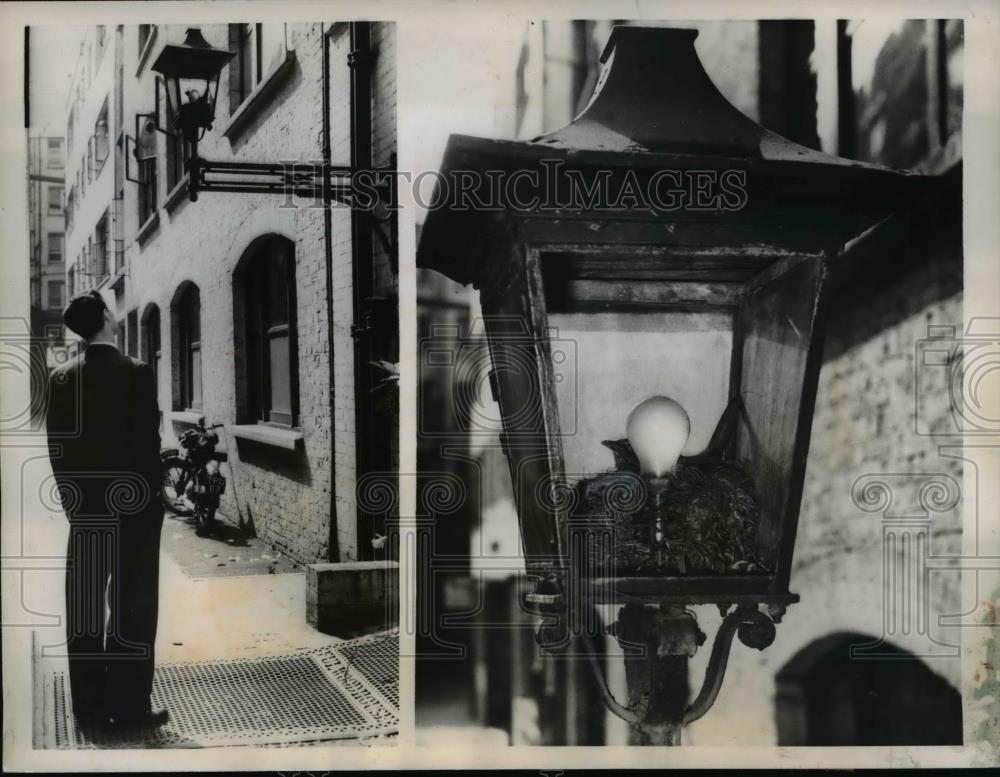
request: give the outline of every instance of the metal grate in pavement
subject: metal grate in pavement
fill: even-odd
[[[172,713],[169,723],[157,729],[128,734],[84,736],[69,711],[65,674],[58,671],[45,682],[46,707],[55,719],[47,721],[45,746],[58,749],[111,748],[205,747],[231,745],[264,746],[354,738],[368,739],[394,733],[398,726],[398,632],[389,632],[317,649],[261,658],[175,663],[156,668],[152,698],[154,708],[164,707]],[[352,660],[368,665],[390,660],[391,665],[379,669],[376,681],[374,671],[350,671]]]
[[[359,698],[369,700],[369,711],[377,719],[387,724],[389,711],[393,710],[398,717],[399,698],[398,685],[398,632],[387,632],[350,641],[334,654],[325,654],[322,659],[325,668]]]
[[[387,693],[392,706],[399,707],[398,686],[398,639],[381,638],[365,642],[356,642],[344,648],[339,654],[348,664],[361,672],[374,686]]]

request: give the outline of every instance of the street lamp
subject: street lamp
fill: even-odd
[[[235,56],[234,52],[214,47],[206,41],[199,28],[187,28],[184,44],[166,44],[150,69],[162,76],[169,110],[174,117],[174,127],[159,127],[159,93],[157,85],[157,111],[152,122],[148,117],[143,132],[137,115],[136,144],[137,151],[143,147],[141,140],[157,130],[170,134],[178,131],[189,148],[187,164],[189,200],[196,201],[200,191],[294,195],[324,201],[335,201],[348,205],[356,212],[364,211],[381,243],[390,253],[394,252],[394,241],[383,233],[382,226],[393,219],[395,193],[395,163],[383,168],[374,168],[368,159],[356,158],[353,139],[351,164],[333,164],[328,160],[307,163],[218,161],[205,160],[198,156],[198,143],[213,125],[221,71]],[[364,56],[354,56],[349,61],[352,72],[352,85],[370,77],[369,64]],[[378,209],[390,211],[387,217],[375,218],[374,214]],[[352,23],[356,27],[368,27],[363,23]],[[371,110],[365,106],[357,106],[362,110]]]
[[[696,30],[615,26],[601,60],[604,69],[589,105],[568,126],[526,143],[451,136],[418,250],[417,264],[479,289],[492,365],[490,380],[502,419],[501,445],[508,459],[527,574],[535,582],[521,606],[543,618],[536,638],[548,652],[581,651],[591,662],[607,707],[631,723],[638,743],[677,744],[682,726],[705,714],[719,692],[733,636],[758,650],[770,645],[786,606],[798,600],[789,585],[830,286],[838,248],[919,193],[927,179],[831,156],[796,144],[759,126],[726,101],[705,72],[694,49]],[[608,629],[626,649],[627,703],[611,696],[583,630],[598,604],[620,608]],[[688,605],[717,604],[723,614],[702,690],[688,703],[687,661],[705,640]]]
[[[199,28],[188,28],[183,44],[166,44],[150,68],[163,76],[170,115],[174,117],[176,131],[180,131],[186,141],[195,147],[205,131],[212,129],[221,71],[234,56],[233,52],[211,46],[204,38]]]

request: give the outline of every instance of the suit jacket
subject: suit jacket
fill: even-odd
[[[111,345],[94,344],[50,374],[47,422],[51,462],[65,510],[70,520],[79,515],[104,516],[141,513],[147,510],[158,510],[161,483],[159,419],[155,375],[150,365],[124,355]]]

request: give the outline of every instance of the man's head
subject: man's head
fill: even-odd
[[[113,340],[116,330],[114,317],[99,292],[93,290],[87,293],[79,295],[70,300],[63,314],[64,323],[69,329],[88,342],[100,339]]]

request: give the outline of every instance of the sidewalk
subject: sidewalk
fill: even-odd
[[[394,631],[345,641],[316,631],[305,620],[305,575],[300,567],[256,540],[245,540],[235,527],[223,526],[211,537],[198,538],[188,521],[169,515],[164,520],[161,551],[160,610],[156,652],[157,674],[154,683],[154,706],[166,706],[173,718],[160,730],[131,738],[88,742],[74,729],[68,707],[65,659],[61,657],[62,627],[35,629],[34,681],[36,706],[35,747],[194,747],[232,745],[272,746],[305,743],[393,744],[398,717],[398,640]],[[46,575],[47,595],[62,603],[60,574]],[[61,542],[57,538],[59,525],[46,520],[47,546],[65,547],[65,525]]]
[[[160,615],[156,648],[158,662],[193,661],[224,657],[251,657],[326,646],[340,642],[337,638],[322,634],[308,625],[305,619],[305,576],[302,570],[269,575],[252,568],[247,575],[210,577],[200,573],[203,560],[212,566],[221,562],[236,568],[230,557],[246,558],[249,547],[226,545],[222,548],[217,540],[196,537],[193,526],[168,514],[164,520],[161,538]],[[195,576],[185,575],[181,562],[194,570]],[[173,535],[191,538],[181,546]],[[282,556],[282,565],[291,568],[292,562]],[[262,543],[252,540],[257,549],[267,549]],[[216,558],[204,558],[205,554],[219,554]]]

